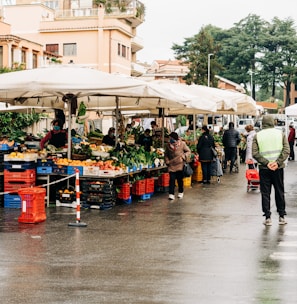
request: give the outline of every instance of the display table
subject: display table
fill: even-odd
[[[79,178],[81,180],[93,180],[110,181],[114,182],[114,180],[121,179],[125,179],[128,183],[131,176],[141,174],[149,175],[155,172],[163,172],[167,171],[167,166],[160,166],[158,167],[148,168],[144,168],[140,170],[137,170],[129,172],[124,172],[120,174],[107,176],[109,175],[80,175]],[[55,179],[57,183],[61,179],[69,178],[69,174],[63,174],[52,172],[54,173],[37,173],[36,178],[37,182],[42,182],[46,189],[46,204],[48,208],[50,204],[50,193],[52,180]],[[68,185],[70,184],[75,185],[74,177],[70,177],[72,178],[67,179]]]

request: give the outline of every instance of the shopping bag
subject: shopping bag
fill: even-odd
[[[216,176],[218,177],[223,176],[223,172],[222,168],[221,163],[218,157],[211,163],[211,176]]]
[[[217,158],[218,154],[215,148],[211,147],[212,155],[214,160]]]
[[[183,172],[184,177],[190,177],[193,173],[193,169],[191,167],[189,163],[185,163],[184,165]]]

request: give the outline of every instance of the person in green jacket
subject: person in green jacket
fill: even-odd
[[[268,115],[264,115],[262,121],[262,130],[255,134],[252,145],[252,157],[257,160],[259,166],[260,184],[263,216],[265,216],[264,225],[268,226],[272,225],[271,218],[271,212],[270,208],[271,204],[271,188],[274,187],[275,195],[275,201],[279,218],[279,224],[283,225],[287,223],[285,219],[286,211],[286,207],[284,191],[284,170],[285,164],[290,152],[289,144],[286,135],[280,130],[274,128],[274,118]]]

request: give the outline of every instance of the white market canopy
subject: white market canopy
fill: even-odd
[[[285,108],[285,115],[288,116],[297,116],[297,104],[294,104]]]
[[[62,66],[59,65],[28,70],[17,71],[8,73],[0,74],[0,102],[10,103],[14,105],[50,107],[63,109],[66,102],[68,109],[69,121],[71,121],[71,114],[73,109],[78,107],[78,103],[81,98],[87,98],[89,102],[94,102],[101,106],[108,106],[118,110],[119,107],[133,107],[143,110],[155,110],[159,108],[176,109],[182,109],[186,107],[194,108],[198,111],[207,112],[216,111],[216,106],[214,102],[206,104],[200,103],[193,104],[192,100],[195,96],[187,91],[182,91],[170,90],[165,86],[161,86],[157,84],[150,84],[144,81],[125,76],[116,75],[103,72],[94,69],[72,65]],[[71,127],[69,127],[68,146],[71,147]],[[70,149],[68,149],[68,156],[70,159]]]
[[[257,115],[257,106],[255,100],[251,97],[245,94],[236,91],[226,90],[210,87],[199,85],[189,85],[177,83],[172,81],[164,80],[155,80],[150,82],[151,83],[160,85],[165,87],[174,93],[179,94],[183,93],[191,97],[191,103],[187,105],[182,109],[175,109],[171,108],[168,112],[172,114],[191,114],[195,113],[199,114],[203,114],[205,112],[199,112],[195,110],[201,107],[201,105],[208,105],[213,107],[214,102],[216,108],[215,112],[219,114],[239,114]]]
[[[115,107],[119,105],[144,109],[169,108],[183,108],[187,106],[201,107],[200,111],[216,111],[215,104],[211,105],[191,104],[192,95],[185,92],[173,92],[165,87],[154,84],[150,84],[141,80],[129,77],[106,73],[94,69],[72,65],[54,66],[13,72],[0,74],[0,101],[25,106],[42,106],[56,108],[64,108],[64,101],[82,100],[80,98],[88,98],[89,106],[98,106],[96,105]]]

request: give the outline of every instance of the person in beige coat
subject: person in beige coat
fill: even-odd
[[[169,199],[174,201],[175,197],[174,193],[175,191],[175,181],[177,181],[178,187],[178,198],[183,198],[184,187],[183,186],[183,170],[184,164],[189,157],[191,153],[190,149],[185,142],[181,140],[176,132],[172,132],[169,136],[169,142],[165,148],[165,162],[168,167],[169,175],[170,173],[169,190]]]

